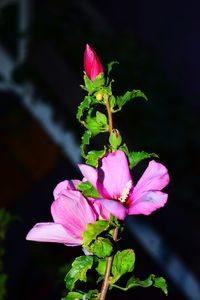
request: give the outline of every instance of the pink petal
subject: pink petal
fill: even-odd
[[[28,240],[44,242],[50,242],[61,243],[65,244],[69,246],[74,246],[81,245],[83,240],[79,239],[73,238],[66,228],[60,224],[52,223],[37,223],[29,232],[26,238]]]
[[[67,181],[69,180],[65,180],[61,182],[55,187],[55,188],[53,192],[54,198],[55,199],[61,194],[63,190],[76,190],[76,186],[80,183],[82,182],[79,180],[73,180]]]
[[[101,202],[102,201],[96,201],[96,197],[95,199],[93,198],[88,198],[88,199],[96,212],[98,216],[98,218],[109,221],[110,219],[110,212],[105,208]]]
[[[149,192],[143,193],[140,198],[137,198],[137,201],[132,202],[128,210],[128,214],[130,215],[141,214],[148,215],[150,214],[157,209],[158,209],[164,206],[167,201],[168,195],[168,194],[158,191],[151,191]]]
[[[127,183],[131,181],[132,183],[132,179],[130,174],[129,167],[126,155],[123,151],[119,150],[109,154],[102,159],[102,165],[98,170],[98,176],[97,189],[101,195],[105,198],[112,199],[118,199],[122,194],[122,193],[126,187]]]
[[[86,179],[88,181],[97,189],[97,177],[98,179],[97,169],[96,169],[93,167],[83,164],[79,164],[78,166],[81,172],[84,177],[84,181]]]
[[[94,211],[87,201],[79,191],[65,190],[52,204],[51,208],[51,212],[55,223],[59,223],[63,225],[70,233],[70,234],[76,238],[81,239],[83,231],[85,231],[87,223],[94,223],[96,220],[96,215]]]
[[[121,220],[124,220],[126,216],[127,212],[127,210],[123,205],[123,204],[118,201],[111,200],[105,199],[98,199],[94,201],[96,204],[104,206],[105,209],[117,218]]]
[[[151,161],[150,161],[148,166],[140,179],[136,185],[134,189],[134,195],[135,193],[134,201],[143,194],[143,192],[161,190],[169,183],[169,176],[167,168],[163,165],[153,160]]]

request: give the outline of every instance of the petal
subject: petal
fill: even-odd
[[[124,220],[128,211],[127,210],[123,205],[123,204],[118,201],[111,200],[105,199],[98,199],[94,201],[97,203],[95,204],[101,205],[109,212],[117,218],[121,220]]]
[[[168,194],[158,191],[150,191],[142,194],[140,199],[139,197],[136,202],[132,202],[128,210],[128,214],[130,215],[141,214],[148,215],[152,213],[154,211],[164,206],[167,201],[168,195]]]
[[[79,239],[73,238],[67,230],[65,227],[60,224],[52,223],[37,223],[29,232],[27,236],[26,237],[27,240],[37,241],[46,242],[50,242],[61,243],[65,244],[69,246],[74,246],[81,245],[83,240]]]
[[[96,215],[94,211],[87,201],[79,191],[65,190],[52,204],[51,208],[51,212],[55,223],[59,223],[63,225],[69,231],[72,236],[81,240],[83,231],[85,231],[87,223],[94,223],[96,220]]]
[[[98,177],[97,170],[93,167],[83,164],[79,164],[78,166],[81,172],[84,177],[84,181],[86,179],[88,181],[97,189],[97,179]]]
[[[105,208],[101,202],[102,201],[94,201],[97,199],[92,198],[88,198],[88,199],[96,212],[98,216],[98,218],[109,221],[110,219],[110,212]]]
[[[102,164],[98,171],[98,176],[97,189],[99,192],[104,198],[117,199],[121,196],[128,182],[132,181],[132,180],[129,169],[128,161],[126,156],[124,152],[119,150],[109,154],[102,159]]]
[[[63,190],[76,190],[76,186],[82,181],[77,180],[73,180],[67,181],[69,180],[65,180],[61,182],[55,187],[55,188],[53,192],[54,198],[54,199],[58,199],[56,198],[61,194]]]
[[[161,190],[169,183],[169,176],[167,168],[163,165],[153,160],[151,161],[150,161],[148,166],[140,179],[136,185],[134,189],[134,193],[136,198],[134,201],[137,201],[137,197],[138,198],[142,196],[143,192]]]

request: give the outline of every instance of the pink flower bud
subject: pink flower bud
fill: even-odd
[[[87,44],[86,43],[86,48],[84,54],[84,67],[87,75],[90,80],[94,81],[97,76],[101,73],[103,72],[103,68],[101,63],[96,53],[93,48],[92,48]]]

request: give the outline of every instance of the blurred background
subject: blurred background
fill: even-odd
[[[153,152],[158,154],[161,162],[167,166],[170,172],[169,199],[165,208],[157,211],[148,217],[140,216],[127,218],[126,232],[121,242],[123,247],[134,247],[136,254],[136,275],[145,278],[151,273],[167,278],[169,286],[169,300],[200,300],[200,222],[199,181],[199,103],[200,95],[199,72],[200,34],[199,1],[184,2],[177,0],[161,1],[155,0],[125,1],[66,0],[50,1],[22,0],[0,0],[0,78],[1,172],[0,207],[8,210],[16,219],[10,224],[5,241],[4,270],[8,276],[7,287],[8,300],[21,299],[53,300],[60,299],[65,291],[63,279],[67,268],[73,257],[82,253],[80,247],[68,248],[62,245],[30,242],[25,241],[26,234],[36,222],[51,221],[50,208],[53,199],[52,192],[57,183],[65,179],[81,178],[76,166],[80,159],[79,147],[82,130],[75,118],[76,109],[85,94],[79,86],[83,81],[83,55],[86,43],[90,44],[96,51],[106,69],[106,64],[115,59],[121,63],[113,68],[112,76],[115,80],[113,90],[116,95],[122,94],[127,90],[140,89],[147,95],[149,102],[138,100],[131,102],[114,119],[115,125],[121,132],[131,150]],[[136,288],[124,294],[114,290],[109,294],[108,299],[165,299],[163,292],[154,288],[145,289]],[[137,179],[148,163],[144,162],[135,171],[133,178]]]

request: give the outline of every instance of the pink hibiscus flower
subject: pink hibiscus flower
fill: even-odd
[[[97,190],[102,197],[101,199],[97,199],[93,202],[101,208],[103,207],[108,211],[119,219],[124,220],[127,214],[130,215],[141,214],[148,215],[157,209],[163,207],[166,202],[167,202],[168,194],[160,191],[169,183],[169,177],[168,172],[165,166],[153,160],[149,162],[149,164],[142,176],[135,186],[131,177],[127,158],[123,151],[118,150],[105,156],[101,161],[98,170],[90,166],[82,164],[79,167],[83,175]]]
[[[28,240],[46,242],[51,242],[62,243],[68,246],[75,246],[82,245],[82,235],[86,228],[86,224],[95,222],[97,218],[97,214],[94,209],[86,199],[80,192],[76,190],[77,184],[81,182],[77,180],[68,181],[66,180],[57,185],[53,193],[54,195],[54,200],[51,206],[51,212],[54,222],[42,223],[37,223],[29,232],[26,238]]]

